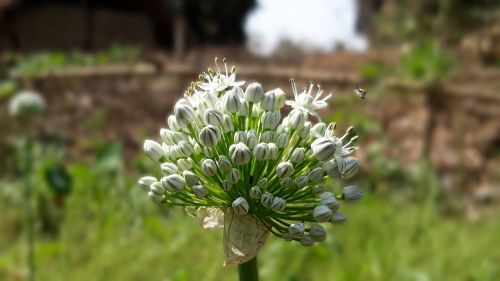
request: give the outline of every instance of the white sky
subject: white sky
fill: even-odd
[[[247,44],[253,52],[263,55],[269,55],[273,53],[281,41],[285,39],[300,46],[307,51],[312,50],[326,52],[332,51],[340,42],[348,49],[355,51],[366,50],[368,43],[365,38],[355,33],[357,6],[356,0],[258,0],[257,8],[249,14],[245,24],[245,29],[248,40]]]

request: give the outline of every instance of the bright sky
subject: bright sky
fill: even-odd
[[[258,6],[248,17],[245,24],[249,48],[257,54],[268,55],[272,54],[282,40],[288,40],[300,46],[306,51],[311,50],[326,52],[333,50],[340,43],[348,49],[355,51],[361,51],[366,49],[368,44],[367,39],[355,33],[355,28],[357,13],[357,5],[356,0],[258,0]]]

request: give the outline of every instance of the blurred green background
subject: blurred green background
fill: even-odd
[[[241,79],[261,82],[266,90],[279,86],[290,93],[288,78],[294,77],[302,87],[312,80],[334,94],[332,104],[322,117],[343,127],[353,124],[361,138],[359,156],[362,171],[348,182],[361,186],[366,196],[359,204],[346,206],[347,224],[329,227],[329,240],[309,248],[270,237],[259,255],[261,280],[307,281],[312,280],[500,280],[500,216],[500,6],[498,1],[393,1],[355,1],[344,10],[332,11],[332,18],[351,13],[356,17],[347,28],[325,24],[325,29],[350,28],[368,41],[366,48],[353,48],[345,38],[332,45],[307,48],[309,42],[284,38],[269,55],[258,55],[261,45],[252,43],[245,18],[267,1],[68,1],[0,1],[0,280],[28,280],[28,236],[33,225],[35,272],[36,280],[236,280],[235,267],[223,268],[222,231],[205,231],[181,209],[162,208],[152,203],[136,185],[137,178],[155,168],[141,151],[143,139],[157,135],[174,103],[200,72],[213,65],[213,57],[228,57],[230,65],[237,65]],[[14,94],[27,89],[37,91],[46,101],[46,111],[29,119],[12,117],[7,108]],[[368,90],[368,98],[362,101],[351,92],[359,86]],[[307,4],[311,6],[329,2],[317,0]],[[281,14],[290,9],[283,1]]]

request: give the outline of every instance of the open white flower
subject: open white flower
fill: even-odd
[[[294,96],[294,100],[289,100],[285,103],[295,109],[299,110],[305,113],[316,117],[320,120],[317,110],[319,110],[327,107],[328,105],[327,101],[331,98],[332,94],[328,94],[326,97],[322,97],[324,91],[322,91],[319,85],[317,86],[318,90],[314,96],[312,92],[314,87],[312,83],[310,83],[309,88],[304,90],[300,93],[298,93],[294,79],[291,79],[292,89]]]
[[[213,72],[210,68],[208,72],[201,75],[204,80],[203,83],[198,85],[199,88],[210,93],[214,93],[223,91],[230,87],[238,87],[243,85],[246,81],[236,81],[236,71],[234,66],[229,74],[227,67],[225,59],[223,59],[223,62],[225,70],[225,74],[221,72],[218,63],[217,57],[215,60],[216,72]]]

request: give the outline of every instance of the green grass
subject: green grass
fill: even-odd
[[[114,171],[94,165],[79,164],[71,166],[70,173],[74,179],[73,191],[66,204],[65,215],[57,237],[39,232],[37,236],[37,275],[40,280],[225,280],[237,280],[235,267],[223,268],[222,231],[205,231],[181,209],[159,208],[148,200],[146,195],[130,181],[123,181],[120,167]],[[500,252],[497,248],[500,235],[500,221],[493,217],[474,222],[459,218],[442,217],[434,200],[411,202],[401,193],[391,194],[370,194],[358,204],[346,206],[345,211],[350,218],[346,225],[329,227],[330,235],[326,243],[309,248],[270,237],[259,257],[261,280],[454,280],[500,280]],[[0,280],[21,280],[25,273],[25,244],[20,223],[21,215],[21,199],[17,193],[18,185],[2,184],[0,195],[0,211],[2,215],[0,247]],[[44,196],[50,196],[48,192],[38,192]],[[43,190],[45,185],[41,184],[37,188]]]

